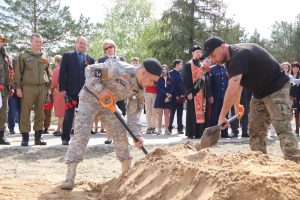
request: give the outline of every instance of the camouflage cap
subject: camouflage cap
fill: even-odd
[[[153,58],[148,58],[143,61],[143,65],[148,72],[154,75],[160,76],[162,73],[162,68],[161,63],[157,60]]]
[[[8,39],[7,40],[1,32],[0,35],[0,39],[2,39],[4,43],[8,43],[9,42]]]

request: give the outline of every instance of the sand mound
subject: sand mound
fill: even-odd
[[[263,199],[300,199],[300,165],[291,161],[287,161],[281,158],[254,152],[224,155],[211,153],[207,150],[196,151],[189,144],[163,148],[157,148],[148,155],[134,164],[134,166],[124,175],[104,183],[99,183],[89,182],[89,179],[81,180],[77,178],[75,188],[71,191],[61,190],[59,187],[59,182],[52,179],[50,174],[45,173],[45,177],[41,176],[36,176],[40,179],[4,178],[0,178],[0,200],[24,200],[32,199],[43,200],[62,199],[83,200],[87,199],[92,200],[189,200],[222,199],[238,200]],[[47,177],[51,178],[49,180],[39,180]]]
[[[143,159],[139,161],[124,175],[102,184],[96,184],[91,186],[91,192],[99,194],[98,199],[122,200],[129,199],[135,199],[168,200],[172,199],[177,200],[182,199],[191,200],[220,199],[300,199],[300,166],[292,161],[287,161],[281,158],[254,152],[226,155],[216,155],[204,150],[198,152],[188,145],[178,145],[178,146],[163,148],[158,148]]]

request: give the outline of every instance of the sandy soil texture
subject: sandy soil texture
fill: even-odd
[[[0,199],[27,199],[73,199],[130,200],[134,199],[169,200],[231,199],[300,199],[300,165],[283,159],[278,141],[268,141],[268,147],[269,155],[249,151],[249,147],[247,143],[222,144],[207,150],[196,151],[191,144],[181,144],[169,146],[147,146],[147,150],[151,153],[145,157],[141,151],[132,150],[133,159],[133,166],[126,174],[121,175],[119,162],[116,160],[113,146],[106,146],[102,145],[90,147],[86,155],[86,159],[79,166],[74,191],[67,191],[59,189],[59,184],[65,177],[66,167],[63,163],[63,157],[66,151],[66,147],[56,146],[41,148],[28,148],[14,147],[0,149]]]

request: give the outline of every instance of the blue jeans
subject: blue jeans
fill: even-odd
[[[8,127],[11,132],[14,131],[15,123],[18,123],[19,125],[20,119],[21,105],[20,100],[21,99],[16,96],[17,95],[13,95],[9,97],[8,104]]]

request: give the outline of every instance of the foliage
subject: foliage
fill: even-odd
[[[97,51],[99,56],[103,55],[102,47],[102,43],[103,39],[112,39],[116,44],[118,48],[117,55],[123,56],[127,62],[132,57],[138,57],[143,58],[148,55],[149,55],[145,45],[144,44],[145,42],[143,34],[148,34],[145,33],[146,27],[148,31],[149,29],[148,25],[152,23],[153,19],[152,17],[151,10],[152,6],[151,1],[147,0],[114,0],[114,5],[108,12],[105,18],[104,22],[101,26],[101,33],[97,33],[93,38],[91,42],[91,47],[90,51],[95,55]],[[101,45],[99,42],[97,39],[100,39]]]
[[[78,21],[73,20],[68,6],[62,7],[60,5],[60,0],[28,0],[24,1],[18,0],[4,0],[5,5],[0,5],[1,12],[0,15],[0,28],[11,41],[10,51],[18,51],[18,52],[27,47],[29,38],[32,33],[40,33],[44,39],[44,47],[51,52],[59,52],[59,48],[64,47],[70,47],[71,43],[74,43],[75,38],[81,35],[88,35],[93,29],[93,24],[90,23],[88,18],[85,18],[82,14]]]
[[[161,31],[159,40],[153,41],[149,46],[153,51],[155,56],[164,63],[168,63],[177,58],[183,59],[185,61],[189,60],[191,56],[190,51],[191,45],[198,44],[201,46],[208,37],[213,35],[217,35],[224,38],[228,42],[236,42],[245,39],[244,34],[244,30],[238,25],[234,24],[233,20],[226,17],[226,7],[222,1],[218,0],[174,0],[171,8],[165,11],[162,17],[162,21],[160,31]]]
[[[273,56],[280,62],[287,61],[292,59],[293,61],[296,57],[294,49],[293,51],[293,46],[292,42],[294,37],[294,32],[293,24],[288,22],[280,21],[282,22],[275,22],[272,27],[272,31],[270,45],[270,51]]]

